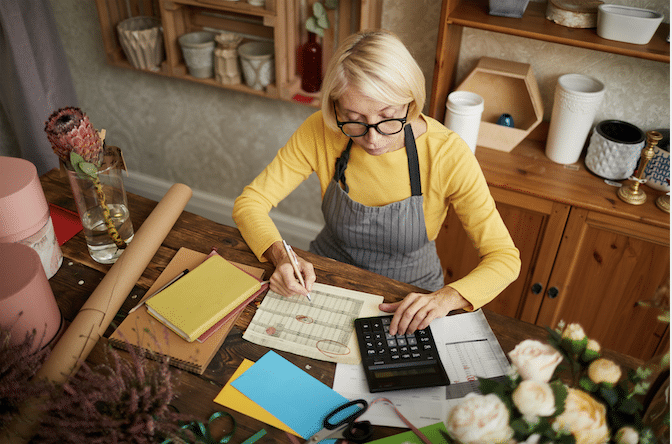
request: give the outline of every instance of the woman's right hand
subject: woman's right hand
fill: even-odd
[[[270,289],[279,294],[287,297],[295,295],[306,296],[311,290],[316,278],[313,266],[310,262],[306,261],[297,255],[298,265],[306,286],[305,289],[300,283],[295,274],[290,258],[285,250],[281,241],[277,241],[270,246],[263,255],[276,267],[270,279]]]

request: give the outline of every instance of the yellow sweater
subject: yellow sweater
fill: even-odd
[[[464,228],[476,247],[480,258],[479,265],[465,277],[449,285],[455,289],[477,309],[491,300],[517,278],[520,268],[519,254],[496,208],[478,163],[466,144],[454,133],[432,118],[422,115],[428,126],[427,131],[416,139],[423,196],[423,207],[429,240],[435,240],[451,203]],[[321,110],[309,117],[278,152],[275,158],[243,191],[234,204],[233,217],[244,238],[257,257],[263,261],[263,253],[275,242],[283,239],[267,213],[272,209],[314,171],[320,181],[322,197],[333,177],[336,159],[346,147],[348,138],[340,132],[336,133],[324,125]],[[378,156],[370,156],[354,142],[345,175],[351,199],[368,206],[381,206],[408,198],[411,194],[406,149],[401,149]]]

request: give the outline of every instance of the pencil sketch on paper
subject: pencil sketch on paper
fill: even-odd
[[[316,283],[311,292],[312,301],[308,301],[305,297],[284,297],[272,291],[267,293],[242,338],[254,343],[324,361],[357,364],[360,360],[353,320],[359,317],[377,316],[379,312],[378,306],[384,297]]]

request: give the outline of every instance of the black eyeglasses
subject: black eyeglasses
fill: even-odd
[[[386,119],[374,124],[370,124],[354,121],[350,121],[342,122],[338,120],[336,106],[333,102],[334,111],[337,125],[346,136],[351,137],[360,137],[366,135],[370,128],[373,128],[382,135],[392,135],[401,132],[407,121],[407,118],[410,106],[407,106],[406,114],[404,118]]]

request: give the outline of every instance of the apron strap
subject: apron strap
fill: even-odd
[[[411,194],[414,196],[422,195],[418,155],[414,136],[411,125],[406,125],[404,129],[405,142],[407,154],[409,174],[411,187]],[[350,138],[346,148],[337,159],[335,167],[334,181],[342,183],[344,191],[348,194],[349,188],[346,183],[345,172],[349,159],[353,140]]]
[[[346,185],[345,172],[349,159],[351,148],[354,141],[350,138],[346,148],[342,153],[341,156],[337,158],[335,166],[335,170],[334,179],[337,183],[341,182],[344,190],[347,194],[349,192],[349,188],[347,184]]]
[[[409,174],[411,187],[411,192],[413,196],[422,195],[418,155],[413,132],[410,124],[405,126],[404,130],[405,134],[405,142],[407,154]]]

